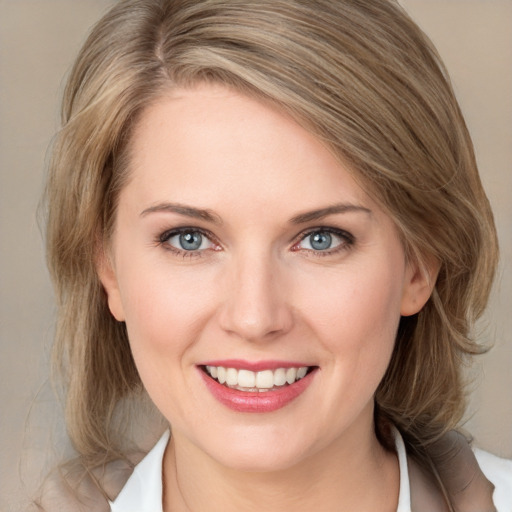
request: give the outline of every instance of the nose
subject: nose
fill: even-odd
[[[252,342],[263,342],[278,338],[288,332],[292,328],[293,317],[284,280],[277,261],[272,261],[271,258],[253,254],[252,256],[242,257],[232,266],[225,283],[226,289],[225,299],[219,315],[219,323],[223,330],[242,339]]]

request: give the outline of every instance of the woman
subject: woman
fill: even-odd
[[[427,38],[393,1],[206,1],[130,0],[120,2],[97,24],[77,60],[66,90],[63,127],[55,142],[48,186],[48,251],[60,309],[55,352],[63,363],[68,391],[68,428],[88,477],[84,493],[70,484],[79,499],[90,499],[93,510],[312,510],[508,510],[512,505],[512,465],[479,451],[475,457],[463,438],[454,433],[464,411],[463,363],[483,350],[471,337],[471,327],[485,308],[496,264],[497,246],[492,215],[477,173],[471,142],[442,64]],[[118,436],[127,402],[147,393],[171,427],[125,483],[132,464]]]

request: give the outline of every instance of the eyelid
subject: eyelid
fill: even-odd
[[[297,251],[307,251],[317,256],[329,255],[348,248],[352,246],[355,242],[355,237],[348,231],[330,226],[319,226],[310,228],[300,233],[296,238],[292,246],[292,250]],[[342,239],[343,241],[335,247],[331,249],[327,249],[322,251],[318,250],[300,248],[298,245],[308,237],[315,233],[319,233],[320,232],[325,232],[336,236]]]
[[[208,250],[219,250],[220,245],[216,237],[209,231],[202,228],[191,226],[183,226],[166,230],[157,236],[156,242],[164,248],[164,249],[184,257],[195,257],[202,256],[202,253]],[[185,233],[198,233],[207,238],[214,246],[213,248],[193,250],[188,251],[174,246],[166,242],[168,242],[170,238]]]
[[[205,251],[217,251],[222,249],[221,245],[216,237],[208,230],[195,226],[181,226],[166,230],[157,236],[155,242],[166,250],[185,257],[201,257]],[[291,251],[302,251],[314,254],[316,256],[328,256],[349,248],[355,243],[355,237],[349,232],[343,229],[330,226],[316,226],[302,231],[295,239],[292,243]],[[181,249],[167,243],[170,238],[181,234],[191,232],[196,232],[207,238],[214,246],[213,248],[190,250]],[[321,250],[317,250],[297,247],[299,244],[309,236],[319,232],[324,232],[329,233],[341,239],[341,243],[331,249]]]

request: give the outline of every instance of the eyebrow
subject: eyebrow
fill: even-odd
[[[152,213],[165,212],[174,213],[188,217],[203,220],[218,225],[222,225],[222,219],[216,214],[210,210],[197,208],[177,203],[171,203],[163,202],[146,209],[141,212],[140,216],[145,216]],[[373,213],[368,208],[348,203],[342,203],[298,214],[290,219],[290,224],[301,224],[321,219],[330,215],[352,212],[361,212],[370,215]]]
[[[140,215],[143,217],[151,213],[164,212],[174,213],[191,218],[199,219],[218,225],[222,224],[221,218],[210,210],[197,208],[176,203],[160,203],[142,211]]]
[[[342,203],[315,210],[302,213],[295,216],[290,220],[290,223],[295,224],[300,224],[322,219],[323,218],[330,215],[352,212],[361,212],[371,216],[372,214],[371,210],[365,207],[348,203]]]

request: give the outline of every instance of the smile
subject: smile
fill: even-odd
[[[221,384],[229,388],[247,392],[263,392],[275,390],[287,385],[290,385],[305,377],[310,367],[301,367],[279,368],[272,370],[269,369],[257,372],[245,369],[238,369],[230,367],[218,366],[211,366],[207,365],[204,370],[214,379]]]
[[[262,413],[275,411],[289,404],[301,395],[310,385],[319,368],[315,366],[291,366],[287,367],[276,365],[272,368],[250,370],[216,363],[198,366],[199,372],[207,388],[216,400],[233,411],[240,412]]]

